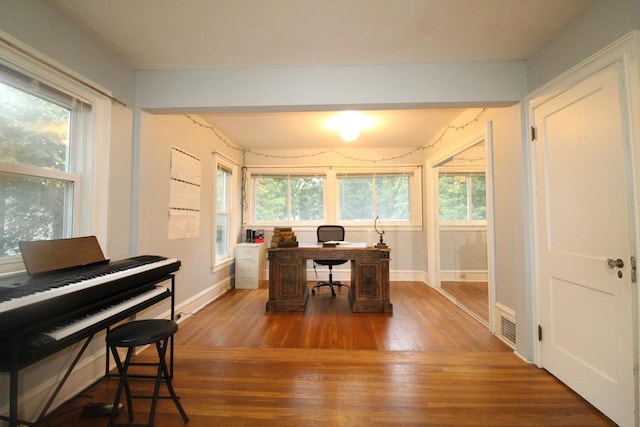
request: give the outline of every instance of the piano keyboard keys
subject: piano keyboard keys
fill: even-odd
[[[171,292],[168,288],[161,286],[157,286],[153,288],[135,296],[108,307],[104,307],[97,312],[86,315],[79,319],[75,319],[73,322],[60,326],[52,330],[45,331],[44,334],[58,341],[77,332],[96,324],[101,321],[107,319],[144,302],[156,296]]]
[[[170,264],[175,263],[177,259],[161,259],[160,261],[152,262],[125,269],[120,269],[102,274],[86,279],[76,278],[50,283],[45,290],[33,292],[25,292],[25,296],[18,292],[19,296],[0,302],[0,313],[6,312],[23,307],[52,298],[65,295],[115,280],[158,268]]]

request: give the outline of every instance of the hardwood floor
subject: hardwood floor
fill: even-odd
[[[391,282],[391,301],[394,306],[394,315],[351,313],[345,288],[332,300],[328,288],[311,297],[305,313],[265,313],[268,291],[265,283],[257,290],[233,290],[195,315],[186,315],[175,338],[175,387],[190,418],[189,426],[224,426],[389,425],[604,426],[613,424],[594,408],[545,371],[524,362],[483,326],[445,298],[422,283],[410,282]],[[80,409],[88,400],[111,402],[117,380],[111,379],[102,382],[58,410],[45,424],[49,426],[106,426],[106,418],[80,418]],[[156,426],[163,427],[183,425],[171,400],[162,400],[157,407]],[[146,422],[147,401],[134,401],[137,422]],[[133,382],[133,390],[150,389],[150,381]],[[137,361],[152,360],[151,348],[137,356]]]
[[[457,300],[457,302],[465,307],[478,316],[487,323],[489,322],[488,287],[488,283],[483,281],[471,282],[441,281],[441,289],[446,292]]]

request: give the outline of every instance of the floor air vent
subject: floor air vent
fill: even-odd
[[[516,342],[516,327],[515,322],[501,315],[501,322],[500,333],[503,338],[515,346]]]

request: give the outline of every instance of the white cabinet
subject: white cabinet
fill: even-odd
[[[259,285],[261,272],[264,268],[266,255],[265,243],[240,243],[236,245],[235,274],[235,288],[240,289],[257,289]]]

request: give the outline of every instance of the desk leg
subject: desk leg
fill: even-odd
[[[269,259],[269,299],[266,305],[266,311],[271,312],[304,312],[305,310],[309,292],[306,283],[306,260],[302,259],[287,259],[283,260]]]
[[[352,308],[352,312],[360,312],[393,313],[393,307],[390,301],[389,282],[389,259],[379,259],[375,260],[351,260],[351,288],[349,293]]]

